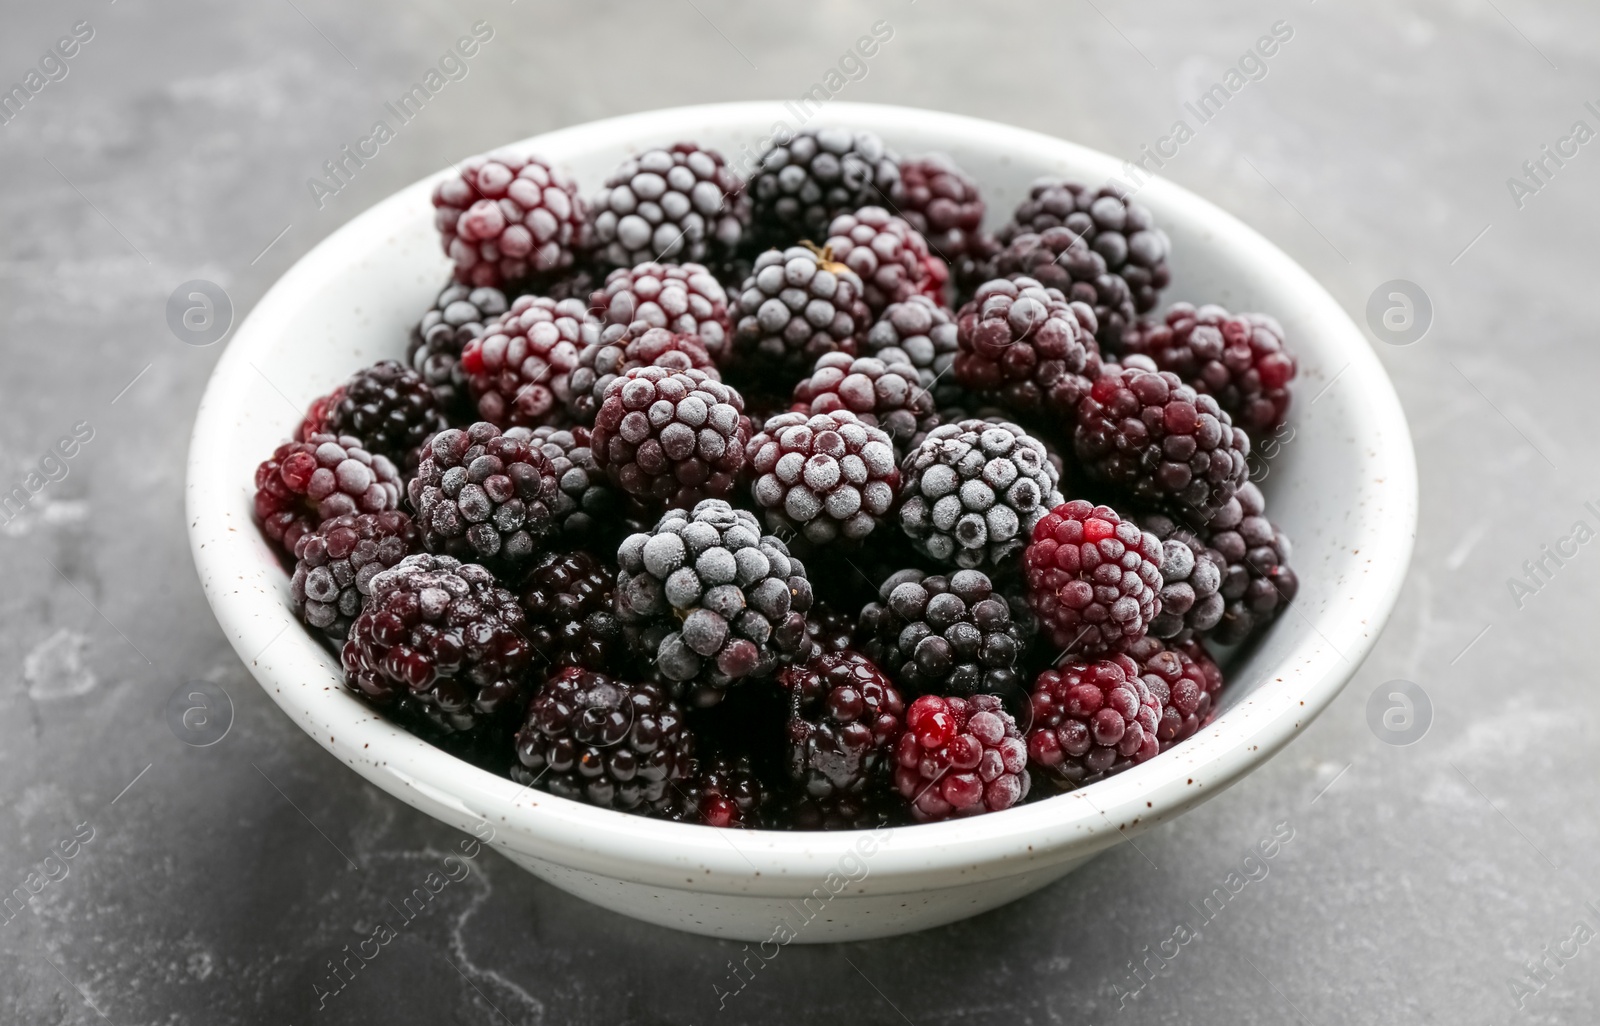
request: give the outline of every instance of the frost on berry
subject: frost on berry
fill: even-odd
[[[746,451],[753,476],[752,497],[764,513],[769,528],[776,532],[788,527],[818,546],[835,541],[860,542],[889,514],[900,480],[891,439],[883,430],[864,423],[852,413],[840,411],[809,416],[802,413],[780,414],[768,420],[762,431],[750,440]]]

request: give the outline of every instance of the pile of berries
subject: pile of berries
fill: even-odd
[[[681,823],[760,829],[854,829],[992,813],[1131,768],[1196,734],[1216,715],[1225,681],[1214,651],[1252,641],[1297,597],[1289,543],[1249,474],[1288,422],[1296,360],[1276,319],[1202,303],[1156,307],[1168,280],[1168,239],[1149,210],[1094,185],[1044,179],[992,234],[978,183],[942,154],[902,159],[870,131],[802,130],[766,152],[746,182],[721,153],[690,141],[666,141],[629,159],[589,194],[538,155],[499,151],[466,162],[432,196],[451,279],[422,314],[404,352],[334,383],[255,473],[256,519],[289,572],[292,613],[339,651],[349,689],[405,727],[492,770],[565,799]]]

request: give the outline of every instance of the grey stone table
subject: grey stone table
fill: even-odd
[[[1593,608],[1600,586],[1592,423],[1600,362],[1593,344],[1600,111],[1600,9],[1570,0],[1279,0],[1208,6],[1167,0],[1042,3],[590,3],[270,0],[245,7],[180,0],[24,4],[9,0],[0,15],[0,86],[37,74],[0,129],[1,490],[53,477],[1,530],[0,891],[39,884],[27,909],[0,922],[0,1023],[704,1023],[708,1022],[1447,1023],[1453,1026],[1591,1021],[1600,996],[1596,869],[1600,869]],[[1019,904],[959,925],[891,941],[786,951],[719,1010],[737,946],[641,925],[569,898],[494,856],[483,859],[319,1011],[332,961],[431,869],[456,837],[343,770],[264,698],[214,625],[190,565],[181,501],[191,415],[219,348],[186,346],[167,328],[166,297],[189,278],[220,282],[242,315],[298,256],[368,204],[450,160],[547,129],[655,106],[802,94],[879,20],[894,35],[838,95],[988,116],[1136,157],[1232,67],[1256,75],[1165,164],[1164,173],[1255,225],[1316,274],[1360,322],[1379,283],[1406,278],[1431,298],[1432,329],[1414,346],[1377,345],[1407,408],[1421,460],[1422,522],[1414,564],[1391,627],[1340,700],[1288,750],[1225,795]],[[481,18],[495,36],[338,194],[315,201],[307,184]],[[1143,962],[1278,823],[1294,830],[1279,856],[1165,965]],[[169,695],[192,679],[220,684],[237,710],[226,742],[204,749],[179,743],[163,717]],[[1399,748],[1368,724],[1368,696],[1397,678],[1420,686],[1431,721],[1420,742]],[[1264,64],[1242,57],[1280,20],[1294,36]]]

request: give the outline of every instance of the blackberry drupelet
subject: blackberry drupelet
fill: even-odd
[[[592,425],[607,388],[613,380],[635,367],[654,366],[675,370],[699,369],[720,381],[720,375],[708,352],[695,335],[677,333],[665,328],[645,327],[638,331],[630,330],[580,350],[577,363],[569,377],[568,411],[579,424]]]
[[[802,129],[784,143],[775,144],[765,152],[747,187],[753,202],[754,227],[758,239],[768,245],[791,246],[805,238],[820,239],[834,217],[871,205],[881,205],[897,210],[903,198],[897,157],[874,133],[837,128]]]
[[[565,271],[574,265],[577,252],[585,248],[586,210],[573,182],[539,158],[499,150],[463,161],[459,177],[448,178],[434,188],[433,202],[445,252],[454,260],[456,281],[473,286],[501,286],[537,274]]]
[[[352,435],[366,440],[372,452],[384,455],[399,466],[415,466],[417,448],[432,434],[448,426],[445,408],[421,374],[394,360],[385,360],[357,372],[333,393],[316,401],[301,427],[302,440],[316,434]]]
[[[467,343],[484,333],[487,327],[510,307],[502,290],[488,286],[473,288],[454,282],[443,290],[433,306],[413,329],[407,351],[406,362],[417,371],[434,391],[441,407],[453,416],[465,413],[471,405],[465,373],[460,367],[461,352]]]
[[[983,284],[958,314],[958,348],[951,372],[957,384],[1021,414],[1029,414],[1053,424],[1069,420],[1078,402],[1086,395],[1098,364],[1098,347],[1094,338],[1095,318],[1084,304],[1069,303],[1057,289],[1046,288],[1032,278],[1020,277],[1014,280],[998,279]]]
[[[953,265],[967,256],[971,248],[972,237],[980,231],[985,208],[977,183],[948,158],[939,153],[899,163],[904,197],[898,209],[899,214],[924,236],[931,250]]]
[[[404,716],[418,715],[447,732],[471,731],[518,709],[532,648],[521,634],[523,613],[511,591],[499,586],[487,568],[438,555],[415,554],[373,577],[366,606],[353,624],[341,656],[348,686],[377,703]]]
[[[863,282],[863,298],[874,320],[890,305],[922,293],[937,301],[941,296],[950,272],[943,260],[932,255],[923,236],[904,219],[879,206],[867,206],[834,218],[828,228],[825,248],[834,259],[853,270]]]
[[[768,528],[780,536],[796,531],[815,546],[841,541],[857,544],[881,524],[889,512],[901,480],[890,435],[843,410],[818,414],[790,413],[773,416],[747,444],[746,455],[754,479],[750,493],[764,514]]]
[[[790,711],[786,734],[789,777],[803,795],[826,811],[844,798],[859,798],[885,788],[903,723],[905,702],[886,674],[859,652],[847,650],[818,654],[806,662],[785,667],[778,676],[778,684],[788,691]]]
[[[301,536],[327,520],[354,513],[379,513],[399,508],[402,487],[399,473],[388,457],[370,453],[358,437],[317,434],[303,440],[281,444],[269,459],[260,464],[255,473],[254,511],[268,537],[292,554]]]
[[[579,665],[590,669],[615,671],[624,665],[628,655],[624,627],[614,611],[615,574],[597,558],[588,552],[544,552],[528,568],[516,589],[527,620],[526,635],[537,655],[551,665]]]
[[[1157,512],[1139,516],[1140,526],[1160,539],[1163,546],[1161,602],[1161,612],[1149,623],[1149,633],[1154,637],[1171,641],[1182,641],[1208,632],[1220,622],[1226,605],[1221,590],[1226,562],[1219,553],[1205,545],[1199,535],[1165,514]]]
[[[605,324],[601,339],[608,340],[625,330],[643,331],[632,327],[640,321],[646,327],[663,328],[698,338],[718,366],[727,361],[732,334],[729,297],[722,284],[706,267],[696,263],[669,265],[652,262],[614,270],[605,279],[604,286],[591,294],[587,306]]]
[[[954,313],[924,296],[915,296],[905,302],[891,304],[868,331],[861,346],[864,353],[888,360],[887,352],[902,352],[910,364],[917,369],[922,387],[932,393],[937,406],[950,406],[963,391],[949,372],[959,348],[957,327]]]
[[[794,245],[786,250],[768,250],[759,256],[731,308],[735,323],[733,357],[756,372],[792,380],[805,372],[819,356],[836,351],[855,353],[859,335],[865,334],[873,318],[864,301],[862,279],[846,266],[833,260],[829,251]]]
[[[333,640],[343,642],[355,617],[359,614],[370,591],[372,578],[420,549],[420,536],[410,517],[397,509],[375,514],[349,514],[330,519],[299,539],[294,549],[296,564],[290,588],[291,606],[298,617]]]
[[[1289,382],[1296,376],[1296,361],[1286,349],[1283,330],[1276,320],[1259,312],[1233,315],[1220,306],[1177,303],[1169,309],[1163,321],[1142,326],[1129,342],[1129,349],[1149,356],[1159,369],[1173,373],[1200,392],[1211,394],[1237,425],[1258,439],[1284,425],[1290,401]]]
[[[513,428],[506,434],[515,437],[526,431],[533,445],[549,460],[558,482],[558,492],[551,508],[555,523],[551,540],[570,547],[595,542],[602,537],[613,537],[614,522],[623,507],[620,498],[593,457],[590,430],[582,427],[567,429],[541,427],[536,429]]]
[[[799,413],[822,414],[844,411],[854,414],[862,423],[884,430],[902,453],[909,443],[938,425],[933,394],[924,387],[919,373],[902,350],[886,347],[877,356],[857,357],[837,352],[819,357],[810,374],[794,387],[792,410]]]
[[[604,266],[629,267],[648,261],[710,263],[724,258],[736,251],[750,224],[750,204],[742,183],[718,152],[687,141],[651,150],[627,159],[605,182],[602,192],[589,204],[595,259]]]
[[[1142,679],[1163,710],[1156,733],[1162,752],[1190,737],[1213,718],[1224,681],[1220,669],[1198,641],[1164,643],[1157,638],[1147,637],[1130,644],[1126,654],[1139,666]]]
[[[678,787],[677,800],[665,816],[676,821],[723,828],[754,828],[763,826],[762,813],[772,795],[752,768],[749,757],[717,756],[695,759],[688,778]]]
[[[1019,664],[1025,651],[1027,626],[1016,619],[1004,595],[997,593],[989,577],[977,570],[960,570],[946,577],[908,568],[892,575],[880,586],[879,600],[862,608],[858,627],[866,656],[890,672],[906,692],[970,695],[982,692],[1002,692],[1020,685]]]
[[[981,693],[968,699],[925,695],[911,703],[896,751],[895,786],[917,822],[931,822],[1007,809],[1026,798],[1031,782],[1027,770],[1027,749],[1014,720],[997,696]]]
[[[694,742],[684,723],[683,710],[660,684],[636,682],[570,665],[555,670],[541,685],[528,707],[526,718],[515,739],[517,762],[511,776],[521,784],[535,784],[558,796],[606,808],[645,813],[662,813],[680,799],[679,789],[692,773]]]
[[[492,423],[478,422],[465,429],[451,428],[433,437],[408,488],[410,503],[416,511],[424,545],[429,551],[480,562],[510,574],[529,564],[556,525],[554,512],[560,493],[555,468],[528,434],[504,435]]]
[[[1083,303],[1095,313],[1095,337],[1107,353],[1119,352],[1130,334],[1136,330],[1136,310],[1131,289],[1124,278],[1108,270],[1105,257],[1091,248],[1069,229],[1057,226],[1040,233],[1024,233],[1011,240],[993,260],[993,276],[1013,279],[1026,277],[1058,290],[1070,301]]]
[[[1146,761],[1160,753],[1159,732],[1165,712],[1142,676],[1139,666],[1129,655],[1118,653],[1090,662],[1070,661],[1040,674],[1033,686],[1031,700],[1031,723],[1026,740],[1030,765],[1061,789],[1078,788]]]
[[[1053,645],[1069,656],[1094,656],[1117,649],[1142,636],[1161,609],[1159,591],[1162,586],[1163,549],[1158,538],[1110,508],[1075,499],[1055,507],[1037,523],[1023,557],[1030,604]]]
[[[1221,645],[1242,643],[1274,619],[1298,594],[1298,578],[1288,564],[1292,549],[1288,538],[1265,517],[1265,498],[1253,482],[1247,482],[1203,529],[1205,543],[1220,554],[1225,564],[1220,591],[1226,603],[1222,618],[1206,637]]]
[[[1062,500],[1058,487],[1059,477],[1044,445],[1016,425],[1003,421],[965,420],[936,427],[903,461],[900,524],[917,549],[940,563],[964,567],[998,567],[1026,545],[1036,522]]]
[[[749,427],[740,393],[699,369],[679,371],[653,366],[633,369],[610,383],[595,419],[592,441],[593,456],[615,486],[653,510],[690,506],[704,498],[721,498],[732,494],[744,463]]]
[[[557,425],[565,421],[570,393],[569,375],[577,365],[579,351],[598,340],[600,328],[597,320],[575,299],[557,301],[541,297],[522,296],[479,337],[468,342],[462,352],[461,365],[466,375],[479,418],[502,427]]]

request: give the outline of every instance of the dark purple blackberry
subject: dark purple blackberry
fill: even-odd
[[[604,287],[590,294],[588,306],[607,327],[601,338],[608,339],[625,329],[640,333],[644,328],[634,328],[637,323],[697,337],[717,365],[727,362],[732,334],[729,297],[722,284],[706,267],[696,263],[670,265],[652,262],[614,270],[605,279]]]
[[[1148,632],[1149,625],[1161,611],[1159,591],[1162,586],[1163,549],[1158,538],[1110,508],[1077,499],[1054,507],[1037,523],[1023,557],[1029,602],[1052,644],[1066,655],[1096,655],[1119,648]]]
[[[610,383],[595,420],[592,442],[594,457],[614,485],[652,509],[686,507],[706,498],[721,498],[732,494],[744,463],[749,427],[740,393],[698,369],[679,371],[653,366],[633,369]]]
[[[947,577],[909,568],[892,575],[880,586],[879,600],[861,609],[859,630],[867,657],[890,672],[906,692],[969,695],[1020,686],[1019,666],[1026,644],[1026,627],[1014,618],[1010,603],[995,588],[988,576],[976,570],[959,570]]]
[[[723,828],[754,828],[762,826],[762,812],[771,795],[752,768],[750,758],[719,755],[709,758],[696,758],[691,772],[685,782],[678,787],[677,800],[666,816],[676,821]]]
[[[680,622],[654,652],[659,669],[671,680],[707,683],[715,691],[740,678],[764,675],[802,651],[806,646],[805,617],[813,598],[804,566],[777,537],[762,535],[754,514],[716,499],[699,502],[690,513],[678,508],[667,513],[650,532],[632,535],[619,547],[618,609],[633,620],[673,616]],[[699,697],[708,705],[719,696],[709,691]]]
[[[1027,738],[1028,761],[1041,775],[1062,789],[1078,788],[1151,759],[1160,752],[1159,734],[1165,711],[1143,678],[1138,664],[1126,654],[1116,653],[1092,662],[1068,662],[1040,674],[1033,686],[1031,723]]]
[[[1200,536],[1166,514],[1151,513],[1139,517],[1140,526],[1160,539],[1163,546],[1161,602],[1161,611],[1149,624],[1149,633],[1157,638],[1179,642],[1210,631],[1221,621],[1226,603],[1220,591],[1226,562],[1221,554],[1205,545]]]
[[[600,324],[577,299],[558,301],[536,296],[522,296],[479,337],[468,342],[463,350],[461,362],[479,418],[501,427],[558,425],[565,422],[570,394],[569,376],[577,364],[579,351],[599,339]]]
[[[933,394],[924,387],[919,373],[901,349],[885,348],[877,356],[853,357],[845,353],[832,353],[819,357],[810,374],[794,387],[792,411],[808,414],[852,413],[865,424],[882,429],[897,446],[897,453],[938,425]]]
[[[897,157],[874,133],[839,128],[803,129],[783,143],[776,143],[765,152],[747,187],[754,205],[753,216],[757,238],[769,245],[790,246],[806,238],[821,239],[833,218],[873,204],[898,209],[903,198]]]
[[[413,329],[407,351],[406,361],[431,387],[441,407],[453,416],[465,413],[471,405],[465,372],[460,369],[461,352],[468,342],[484,333],[485,329],[510,307],[504,292],[492,287],[473,288],[453,282],[441,292],[434,305]]]
[[[864,285],[854,271],[832,259],[830,251],[795,245],[785,250],[769,250],[759,255],[730,312],[735,320],[734,357],[757,372],[794,379],[805,372],[823,354],[838,351],[855,354],[859,334],[864,335],[873,318],[862,297]]]
[[[661,813],[679,799],[679,789],[693,769],[693,737],[685,727],[682,707],[658,684],[628,681],[578,666],[559,667],[543,682],[528,707],[526,719],[516,736],[517,764],[512,767],[512,777],[521,784],[538,786],[558,796],[606,808],[645,813]]]
[[[833,259],[852,269],[863,283],[863,299],[875,320],[888,306],[921,294],[936,300],[942,296],[949,271],[942,259],[932,256],[922,235],[904,219],[879,206],[867,206],[850,213],[840,214],[829,224],[826,247]]]
[[[524,574],[517,590],[528,622],[525,633],[536,653],[548,664],[582,666],[596,670],[618,670],[627,658],[625,630],[614,610],[615,574],[590,553],[579,552],[547,552],[536,558]]]
[[[801,794],[826,810],[845,798],[858,799],[885,788],[903,723],[905,702],[886,674],[859,652],[849,650],[819,654],[806,662],[783,668],[777,682],[788,691],[790,704],[787,738],[788,775]]]
[[[394,360],[385,360],[355,373],[337,390],[315,403],[300,431],[303,439],[315,434],[352,435],[364,439],[374,453],[385,455],[398,465],[415,466],[417,448],[432,434],[448,426],[444,407],[421,374]]]
[[[480,562],[511,573],[529,564],[556,525],[554,513],[560,493],[555,467],[528,435],[503,435],[493,424],[478,422],[465,429],[450,428],[433,437],[408,488],[410,501],[417,514],[425,548],[431,551]]]
[[[1247,479],[1250,441],[1210,395],[1199,394],[1171,373],[1107,364],[1078,406],[1072,444],[1079,463],[1091,478],[1118,487],[1142,503],[1174,505],[1186,516],[1204,517],[1222,508]]]
[[[586,210],[573,182],[538,157],[527,157],[502,149],[461,162],[459,177],[450,177],[434,187],[433,202],[445,252],[454,260],[456,280],[467,285],[499,287],[534,275],[565,271],[574,264],[576,252],[584,248]]]
[[[696,336],[674,332],[664,328],[646,327],[639,331],[625,331],[612,338],[585,347],[580,351],[577,364],[569,378],[568,410],[578,424],[591,425],[611,382],[635,367],[655,366],[673,370],[699,369],[720,381],[720,374],[706,349]]]
[[[1274,619],[1298,594],[1298,579],[1287,563],[1291,555],[1290,540],[1265,517],[1265,499],[1253,482],[1246,482],[1201,531],[1205,543],[1220,554],[1225,563],[1220,591],[1226,603],[1222,618],[1206,637],[1219,644],[1229,645],[1242,643]]]
[[[327,521],[298,540],[294,550],[296,564],[291,583],[291,604],[295,614],[311,627],[342,643],[352,622],[361,611],[374,576],[420,549],[420,537],[410,517],[397,509],[381,513],[344,515]]]
[[[1052,423],[1069,422],[1076,405],[1086,393],[1099,362],[1093,313],[1081,303],[1069,303],[1058,290],[1046,288],[1032,278],[1020,277],[1014,280],[997,279],[984,284],[958,314],[958,348],[951,371],[957,384],[1021,414],[1033,415]]]
[[[1135,330],[1137,316],[1131,290],[1125,279],[1107,269],[1106,259],[1067,228],[1055,227],[1040,233],[1023,233],[1014,238],[996,257],[992,265],[995,276],[1012,279],[1027,278],[1059,291],[1070,301],[1083,303],[1095,313],[1095,336],[1106,352],[1119,352],[1129,334]]]
[[[903,460],[900,525],[918,551],[943,564],[969,568],[1002,566],[1026,545],[1038,519],[1061,502],[1058,472],[1049,460],[1045,446],[1016,425],[1003,421],[966,420],[937,427]]]
[[[533,444],[550,462],[557,479],[559,490],[552,507],[555,524],[552,540],[569,547],[594,542],[603,536],[614,537],[614,526],[623,504],[595,460],[591,446],[591,432],[586,428],[559,429],[548,426],[534,429],[514,428],[507,432],[510,437],[526,431]]]
[[[782,536],[797,532],[813,545],[822,546],[834,542],[859,543],[881,524],[890,511],[901,479],[892,442],[886,431],[867,425],[847,411],[820,414],[788,413],[772,417],[747,445],[747,461],[754,479],[750,493],[764,514],[769,529]]]
[[[997,811],[1019,804],[1030,792],[1027,749],[1015,721],[998,696],[980,693],[969,698],[924,695],[912,702],[906,713],[906,726],[896,750],[895,785],[917,822],[931,822]]]
[[[348,686],[382,706],[404,714],[417,713],[447,732],[467,731],[519,709],[532,649],[522,634],[524,616],[513,593],[497,585],[489,570],[445,556],[417,553],[373,577],[366,606],[353,624],[341,655]]]
[[[292,553],[301,536],[325,521],[354,513],[379,513],[399,508],[402,487],[399,473],[387,456],[371,454],[356,436],[318,435],[279,446],[271,457],[259,465],[255,474],[254,510],[266,536]]]
[[[1200,392],[1211,394],[1239,427],[1260,439],[1284,424],[1290,402],[1289,383],[1296,374],[1296,362],[1285,347],[1283,329],[1275,319],[1257,312],[1235,315],[1212,303],[1197,308],[1180,302],[1171,307],[1162,322],[1142,326],[1129,340],[1128,349],[1149,356],[1159,369],[1173,373]]]
[[[1156,734],[1163,752],[1191,736],[1214,718],[1224,681],[1221,671],[1199,641],[1164,643],[1155,637],[1146,637],[1131,644],[1126,653],[1139,667],[1142,679],[1163,710]]]
[[[937,406],[949,405],[961,390],[950,371],[959,347],[957,326],[954,313],[924,296],[915,296],[905,302],[889,305],[867,333],[861,347],[863,352],[893,363],[893,352],[903,353],[909,363],[917,370],[922,388],[932,393]]]
[[[970,253],[972,237],[980,231],[985,208],[977,183],[943,154],[933,154],[899,164],[904,197],[898,208],[899,214],[924,236],[931,250],[953,265]]]
[[[606,181],[602,192],[589,204],[595,259],[604,266],[629,267],[649,261],[711,263],[736,251],[750,223],[750,203],[739,177],[727,166],[720,152],[682,141],[669,147],[652,149],[626,160]]]

